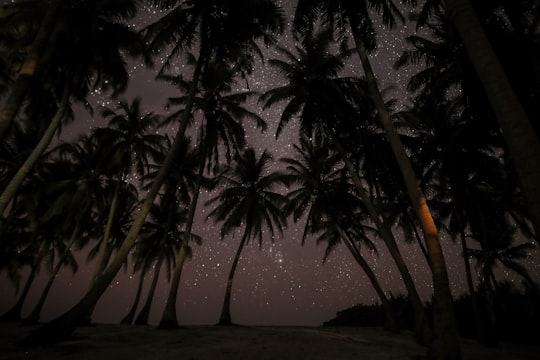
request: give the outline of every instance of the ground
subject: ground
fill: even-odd
[[[415,343],[410,333],[391,334],[379,328],[353,327],[269,327],[235,326],[230,327],[212,326],[188,326],[173,330],[160,330],[147,326],[105,325],[101,324],[78,328],[71,339],[50,346],[30,347],[19,346],[18,342],[34,328],[13,323],[0,324],[0,360],[31,359],[123,360],[168,359],[254,359],[258,360],[275,359],[423,359],[427,349]],[[511,344],[500,344],[498,348],[485,348],[470,340],[462,340],[463,359],[475,360],[538,359],[540,347]]]

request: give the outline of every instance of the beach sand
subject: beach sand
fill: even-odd
[[[427,349],[416,344],[411,334],[407,332],[396,334],[385,332],[381,328],[359,327],[318,327],[210,326],[186,326],[172,330],[161,330],[148,326],[135,326],[104,324],[99,324],[78,328],[70,339],[50,346],[22,347],[16,344],[35,327],[22,325],[15,323],[0,324],[0,360],[29,359],[125,360],[188,359],[253,359],[257,360],[276,359],[424,359]],[[462,340],[463,359],[479,360],[540,359],[540,347],[504,343],[495,348],[486,348],[471,340]]]

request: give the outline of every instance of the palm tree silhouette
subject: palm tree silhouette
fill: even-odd
[[[118,21],[129,18],[134,15],[136,8],[133,1],[126,0],[120,5],[111,0],[103,1],[97,6],[84,2],[69,6],[61,0],[54,0],[45,10],[47,20],[52,11],[58,20],[53,23],[46,53],[42,58],[47,67],[39,72],[43,74],[38,83],[53,94],[57,107],[56,113],[50,122],[41,140],[20,169],[0,195],[0,214],[2,214],[28,172],[49,144],[53,136],[60,128],[62,121],[71,118],[70,113],[71,98],[87,104],[86,98],[91,89],[99,87],[112,88],[114,94],[125,90],[129,78],[124,54],[136,55],[141,50],[136,48],[140,43],[135,32]],[[33,75],[34,69],[27,74],[18,77],[13,91],[18,92],[18,82],[29,81]],[[18,111],[19,105],[12,106],[9,98],[4,109],[12,115]],[[3,110],[0,114],[0,128],[7,127]],[[30,61],[29,67],[37,66],[37,56]],[[61,50],[61,45],[69,49],[68,53]],[[23,92],[26,93],[28,87],[25,84]]]
[[[190,203],[189,214],[186,225],[185,237],[182,248],[187,244],[192,227],[205,169],[215,172],[219,169],[220,159],[220,149],[224,149],[226,161],[231,161],[233,155],[240,149],[245,146],[245,136],[242,124],[243,120],[248,119],[253,120],[256,125],[264,129],[267,125],[260,116],[242,106],[245,101],[255,94],[251,91],[236,93],[231,93],[235,80],[234,74],[223,64],[212,61],[205,66],[200,83],[200,89],[195,97],[193,109],[201,114],[201,124],[199,128],[198,142],[201,154],[197,182]],[[181,250],[173,276],[169,295],[160,324],[161,328],[173,328],[178,326],[176,318],[176,294],[186,251]],[[171,82],[181,89],[189,89],[190,85],[181,78],[162,75],[161,79]],[[168,105],[183,105],[187,99],[183,96],[169,99]],[[170,115],[170,119],[175,119],[183,114],[184,108]],[[195,111],[194,116],[198,116]]]
[[[239,246],[232,263],[228,278],[222,310],[219,321],[219,325],[228,325],[232,324],[230,309],[230,302],[234,275],[243,249],[250,239],[256,238],[261,246],[263,239],[263,224],[269,230],[269,234],[273,240],[276,232],[281,233],[286,224],[286,219],[283,209],[287,202],[287,198],[274,190],[278,185],[284,185],[282,174],[277,172],[269,172],[268,167],[272,157],[266,150],[258,158],[254,149],[248,147],[243,152],[236,155],[233,163],[225,167],[224,171],[218,176],[216,186],[221,189],[220,193],[215,197],[207,202],[207,205],[218,204],[207,217],[222,223],[220,233],[222,238],[232,233],[238,228],[243,227],[243,232]]]
[[[76,305],[58,318],[36,330],[26,338],[28,342],[46,342],[65,337],[73,331],[80,320],[88,317],[88,312],[107,288],[124,262],[133,246],[147,214],[181,148],[182,139],[188,123],[203,65],[209,60],[212,53],[225,62],[237,65],[240,59],[245,67],[251,65],[250,54],[259,54],[260,50],[256,40],[262,40],[268,45],[275,41],[274,35],[282,30],[283,22],[280,10],[272,0],[230,0],[224,1],[206,0],[197,2],[183,1],[160,21],[144,30],[148,43],[155,52],[173,43],[170,60],[182,50],[184,46],[189,47],[197,37],[199,48],[199,54],[192,78],[192,85],[181,121],[171,149],[165,158],[158,174],[152,184],[129,231],[116,254],[97,282]],[[172,5],[170,0],[159,1],[165,7]],[[171,62],[166,60],[165,66]]]
[[[90,288],[106,266],[110,252],[110,243],[111,233],[119,203],[119,197],[123,191],[122,189],[127,183],[128,178],[132,176],[141,179],[149,172],[150,164],[158,158],[163,150],[164,136],[154,133],[160,122],[160,117],[152,113],[143,113],[141,106],[141,99],[137,97],[130,103],[122,99],[114,109],[104,108],[101,112],[102,117],[108,121],[107,127],[96,129],[92,134],[102,146],[103,161],[106,162],[107,173],[111,174],[111,179],[114,189],[107,215],[104,234],[101,240],[99,252],[94,273],[89,284]]]
[[[302,239],[303,243],[308,232],[312,234],[319,234],[317,242],[323,241],[327,243],[327,249],[325,255],[325,260],[338,243],[344,242],[352,255],[367,275],[378,295],[386,315],[385,328],[391,331],[398,331],[398,326],[389,302],[373,271],[362,256],[351,235],[357,240],[363,240],[372,251],[376,250],[375,245],[364,235],[363,226],[357,220],[358,216],[353,209],[359,208],[360,202],[352,193],[352,186],[343,180],[346,173],[339,154],[331,152],[327,144],[317,144],[315,140],[311,141],[302,137],[300,146],[295,145],[296,156],[292,158],[284,158],[280,160],[287,164],[286,171],[287,183],[300,186],[287,194],[289,201],[287,212],[292,213],[295,223],[307,212],[307,217]]]
[[[433,276],[435,315],[434,327],[435,335],[430,351],[435,357],[440,356],[450,359],[460,357],[460,351],[453,307],[453,301],[448,278],[447,269],[440,242],[438,232],[425,197],[420,188],[416,174],[386,107],[369,59],[369,52],[375,49],[374,27],[368,10],[371,6],[382,15],[382,20],[385,25],[391,26],[395,24],[394,15],[401,16],[395,5],[392,1],[365,1],[345,0],[333,1],[329,0],[309,1],[299,0],[295,20],[295,27],[301,36],[313,29],[314,15],[322,12],[325,22],[329,24],[332,29],[336,28],[341,34],[345,34],[347,30],[351,32],[364,73],[368,89],[368,93],[377,111],[377,116],[391,146],[404,180],[413,208],[420,223],[430,258],[431,270]]]
[[[372,112],[372,105],[359,99],[365,99],[365,84],[357,78],[337,77],[345,65],[343,60],[349,52],[334,55],[329,49],[332,39],[331,33],[323,30],[305,37],[303,47],[297,47],[296,54],[282,48],[277,48],[289,61],[271,59],[270,63],[279,69],[286,77],[288,84],[268,91],[260,97],[266,107],[281,101],[287,101],[277,128],[276,137],[280,134],[285,125],[296,115],[300,121],[300,133],[308,137],[326,137],[332,140],[327,142],[332,144],[340,155],[354,183],[357,193],[389,249],[404,279],[415,310],[416,335],[418,340],[426,345],[432,338],[425,313],[411,276],[400,253],[393,235],[388,225],[382,220],[379,212],[364,187],[364,182],[360,178],[353,163],[349,158],[348,153],[356,154],[360,152],[352,147],[345,149],[342,143],[363,136],[361,144],[374,137],[359,135],[359,127],[364,125],[355,121]]]
[[[540,143],[532,125],[523,107],[520,103],[492,46],[469,0],[451,0],[444,3],[447,16],[455,27],[463,43],[476,72],[479,77],[502,131],[517,172],[524,193],[528,203],[529,213],[536,233],[540,233],[540,193],[537,185],[540,181],[540,167],[537,162],[540,157]],[[437,6],[438,2],[428,1],[425,6]]]

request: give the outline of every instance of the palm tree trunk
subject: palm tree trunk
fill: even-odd
[[[398,248],[394,235],[387,225],[380,219],[379,213],[371,201],[365,190],[353,164],[350,160],[336,136],[334,142],[337,150],[345,164],[360,197],[371,219],[377,227],[379,233],[393,258],[405,284],[414,313],[414,321],[415,337],[418,342],[423,345],[429,345],[433,338],[433,334],[428,321],[424,308],[412,277]]]
[[[218,325],[231,325],[232,323],[231,319],[230,306],[231,297],[233,280],[240,256],[248,238],[249,231],[247,229],[249,229],[248,225],[246,224],[246,230],[242,238],[234,258],[228,278],[224,300],[220,317]]]
[[[148,192],[146,197],[141,206],[138,214],[135,218],[127,235],[115,256],[99,278],[95,281],[94,285],[76,305],[58,318],[33,331],[26,339],[26,343],[44,343],[57,341],[70,335],[80,323],[91,316],[91,310],[108,287],[122,266],[135,243],[140,230],[163,183],[176,158],[182,149],[182,140],[188,124],[202,68],[206,53],[203,48],[200,55],[195,68],[192,82],[187,101],[174,142]]]
[[[160,271],[162,265],[163,257],[161,257],[158,262],[155,268],[154,273],[153,279],[148,293],[147,298],[143,307],[139,313],[135,321],[135,325],[147,325],[150,311],[154,296],[155,291],[159,277]]]
[[[43,240],[40,245],[37,255],[31,267],[31,269],[20,296],[18,300],[14,306],[0,317],[0,321],[4,322],[13,321],[19,321],[21,318],[21,314],[22,308],[36,275],[46,250],[46,244]]]
[[[47,147],[62,121],[69,105],[70,91],[69,87],[67,85],[63,93],[62,98],[55,115],[37,145],[6,187],[0,196],[0,215],[4,213],[9,203],[16,193],[18,189],[34,165]]]
[[[48,294],[53,284],[67,257],[70,252],[72,247],[76,240],[80,230],[79,222],[77,222],[70,239],[64,251],[58,260],[58,261],[36,305],[30,314],[24,320],[24,324],[36,324],[39,320],[42,308],[48,296]]]
[[[120,321],[121,324],[130,325],[133,323],[133,319],[135,315],[136,310],[138,306],[140,298],[142,292],[142,288],[144,284],[144,279],[145,273],[142,269],[140,274],[139,279],[138,285],[132,306],[130,310],[126,316]]]
[[[120,185],[120,181],[117,181],[112,201],[110,206],[106,224],[103,238],[99,248],[99,252],[95,267],[94,273],[90,280],[89,287],[90,289],[92,287],[96,280],[103,271],[107,264],[108,255],[110,255],[110,251],[108,251],[109,245],[109,241],[112,228],[114,221],[115,216],[118,205],[118,200]]]
[[[28,55],[21,66],[16,80],[12,87],[11,91],[0,113],[0,142],[4,139],[15,117],[19,111],[21,105],[26,95],[27,90],[39,66],[40,60],[49,40],[50,35],[55,25],[59,12],[59,7],[62,0],[52,0],[49,5],[32,44]]]
[[[352,241],[348,235],[338,226],[338,231],[345,244],[370,281],[377,294],[378,295],[386,317],[384,326],[386,330],[393,332],[399,332],[399,327],[391,305],[373,271],[369,265],[362,256],[359,250]]]
[[[377,110],[378,117],[385,131],[403,177],[413,207],[420,222],[429,256],[433,280],[434,294],[433,306],[434,312],[434,338],[428,353],[429,358],[441,360],[454,360],[461,359],[461,353],[451,291],[448,276],[447,269],[437,229],[425,197],[420,188],[419,183],[409,158],[406,153],[400,138],[394,126],[383,100],[363,42],[357,32],[352,32],[367,82],[370,96]]]
[[[192,227],[194,219],[201,187],[204,169],[206,164],[204,151],[203,151],[201,163],[199,167],[194,193],[190,203],[188,217],[179,253],[177,257],[172,279],[166,304],[159,326],[161,328],[178,328],[178,323],[176,315],[176,301],[181,274],[185,260],[188,243],[191,237]]]
[[[538,235],[540,231],[540,144],[533,128],[523,108],[514,92],[502,67],[469,1],[465,0],[446,0],[445,3],[448,16],[456,28],[463,42],[472,63],[480,79],[502,131],[519,178],[522,190],[528,203],[529,215],[537,235],[536,240],[539,244]]]

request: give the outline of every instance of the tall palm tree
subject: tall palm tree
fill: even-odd
[[[349,157],[348,153],[358,154],[357,150],[343,147],[348,139],[359,137],[359,130],[362,124],[357,121],[359,117],[373,112],[372,107],[358,99],[365,99],[363,82],[355,78],[339,77],[340,71],[345,67],[344,60],[349,53],[332,54],[329,47],[332,42],[332,33],[324,30],[307,36],[303,39],[303,47],[297,47],[296,54],[284,48],[278,48],[288,61],[273,59],[269,61],[286,77],[288,84],[268,91],[260,97],[266,107],[281,101],[287,101],[277,128],[276,136],[279,136],[282,130],[290,120],[297,116],[300,121],[300,131],[304,136],[311,137],[321,136],[329,138],[331,143],[340,155],[354,183],[357,193],[390,251],[405,281],[415,312],[416,335],[419,342],[427,344],[432,338],[425,313],[412,278],[399,251],[394,236],[388,225],[383,221],[379,212],[364,187],[364,183],[357,173],[357,169]],[[368,140],[374,137],[363,136],[362,140]],[[368,114],[366,121],[371,121]]]
[[[540,143],[533,127],[515,93],[500,62],[497,57],[487,36],[469,0],[445,0],[444,5],[448,17],[456,28],[474,67],[483,85],[486,94],[500,126],[518,175],[523,192],[528,202],[529,213],[536,233],[540,233],[540,192],[537,185],[540,181],[540,167],[537,162],[540,157]],[[426,6],[432,5],[434,1],[426,2]]]
[[[430,356],[443,359],[457,359],[461,357],[452,299],[446,264],[439,238],[438,231],[425,197],[419,186],[419,182],[411,163],[385,104],[369,59],[369,52],[375,49],[374,28],[368,9],[371,7],[382,14],[382,20],[385,25],[391,26],[395,24],[394,15],[401,16],[395,4],[390,0],[381,1],[369,0],[362,1],[350,0],[321,0],[315,1],[299,0],[295,20],[295,26],[300,32],[312,29],[314,20],[312,15],[322,12],[324,19],[332,28],[336,28],[340,33],[351,32],[364,73],[368,88],[368,92],[377,112],[377,116],[391,146],[404,180],[411,203],[421,226],[430,260],[434,291],[434,326],[435,334],[434,341],[430,349]]]
[[[86,97],[91,89],[99,87],[109,87],[113,89],[113,94],[123,91],[127,86],[128,74],[125,54],[136,55],[139,51],[137,47],[139,38],[129,26],[120,22],[133,16],[136,9],[134,0],[125,0],[121,3],[109,0],[100,2],[98,6],[84,2],[69,5],[65,0],[55,0],[46,9],[48,17],[52,7],[56,7],[56,16],[59,20],[53,23],[54,29],[51,34],[49,44],[39,61],[46,67],[40,71],[41,77],[38,83],[55,96],[57,110],[41,140],[12,180],[0,195],[0,214],[4,212],[9,202],[31,168],[49,144],[54,134],[58,132],[62,122],[69,117],[71,98],[87,104]],[[13,110],[9,99],[6,106]],[[37,60],[35,58],[30,65],[34,66]]]
[[[172,147],[164,160],[159,172],[141,206],[140,210],[120,248],[98,281],[74,307],[60,317],[32,333],[28,338],[28,342],[38,342],[49,341],[64,337],[72,332],[81,318],[87,317],[90,308],[104,292],[124,262],[133,246],[146,217],[180,149],[181,142],[188,123],[203,64],[207,62],[211,54],[219,52],[220,58],[227,62],[236,63],[238,59],[246,60],[245,54],[252,54],[258,50],[257,40],[264,40],[268,45],[274,41],[274,35],[281,31],[283,24],[281,12],[273,0],[230,0],[224,1],[206,0],[204,1],[183,1],[173,9],[159,22],[145,31],[148,40],[154,51],[173,45],[173,57],[187,47],[192,46],[192,40],[197,39],[199,44],[199,54],[192,78],[192,87],[189,93],[189,99]],[[169,7],[177,4],[177,1],[155,1]],[[170,60],[164,64],[171,64]],[[252,64],[248,60],[247,65]]]
[[[385,327],[391,331],[398,331],[398,326],[389,302],[373,271],[364,259],[350,234],[354,232],[356,240],[363,240],[372,251],[376,250],[375,246],[365,235],[357,216],[353,218],[354,214],[353,209],[359,208],[359,200],[351,194],[351,187],[344,179],[345,173],[340,155],[331,152],[326,144],[316,144],[302,137],[300,146],[294,145],[296,152],[295,157],[280,159],[287,165],[286,182],[300,186],[287,194],[289,201],[287,212],[293,213],[293,219],[296,223],[303,215],[308,213],[302,239],[304,241],[307,233],[318,234],[317,242],[326,241],[327,245],[325,260],[338,243],[343,241],[355,259],[365,272],[377,293],[381,302],[386,315]]]
[[[232,263],[227,282],[225,296],[219,321],[220,325],[231,325],[230,303],[234,276],[243,249],[250,239],[256,238],[261,246],[263,239],[263,225],[266,225],[272,240],[276,232],[281,233],[286,224],[286,219],[283,209],[287,201],[286,197],[275,191],[276,187],[284,184],[282,174],[277,172],[268,172],[268,167],[272,157],[266,150],[258,158],[254,149],[248,147],[243,152],[236,155],[233,163],[226,167],[217,180],[217,186],[222,188],[217,196],[207,202],[207,205],[218,204],[207,217],[213,217],[216,222],[222,222],[220,233],[222,238],[233,232],[238,228],[243,227],[243,232],[239,246]]]
[[[19,68],[16,80],[6,102],[0,111],[0,141],[3,140],[13,121],[23,101],[31,81],[36,73],[44,52],[57,20],[62,0],[56,0],[45,3],[43,2],[31,2],[27,1],[14,4],[6,5],[2,7],[3,19],[15,16],[14,28],[22,20],[30,24],[37,19],[33,15],[25,19],[15,15],[18,13],[23,13],[35,15],[35,9],[39,8],[42,12],[40,25],[31,44],[29,51]]]
[[[102,117],[108,120],[107,127],[97,129],[92,133],[103,146],[102,151],[103,160],[106,164],[107,172],[113,176],[114,190],[106,218],[106,222],[95,269],[89,285],[90,288],[107,264],[110,244],[111,231],[118,208],[118,198],[121,193],[121,188],[130,175],[142,179],[149,170],[149,164],[157,159],[163,150],[162,144],[165,138],[161,135],[155,133],[160,121],[160,117],[152,113],[144,113],[141,107],[141,99],[137,97],[130,103],[122,99],[115,108],[104,108],[101,112]]]
[[[234,154],[245,145],[245,134],[242,122],[247,119],[254,121],[257,127],[266,128],[266,123],[260,116],[242,106],[245,101],[255,94],[251,91],[235,93],[231,93],[235,80],[235,75],[224,64],[212,61],[205,66],[201,80],[200,89],[194,100],[194,116],[201,115],[202,119],[199,129],[198,142],[201,154],[197,182],[190,203],[189,215],[187,220],[185,236],[174,273],[169,295],[160,324],[162,328],[177,327],[176,312],[176,294],[185,256],[185,249],[192,227],[200,191],[203,184],[203,175],[207,166],[210,171],[217,171],[220,163],[220,149],[224,149],[226,160],[230,162]],[[172,83],[181,89],[189,89],[189,83],[183,81],[181,77],[173,77],[163,75],[159,77]],[[183,105],[187,99],[183,97],[169,99],[168,105]],[[172,119],[178,117],[185,109],[182,109],[171,115]]]

